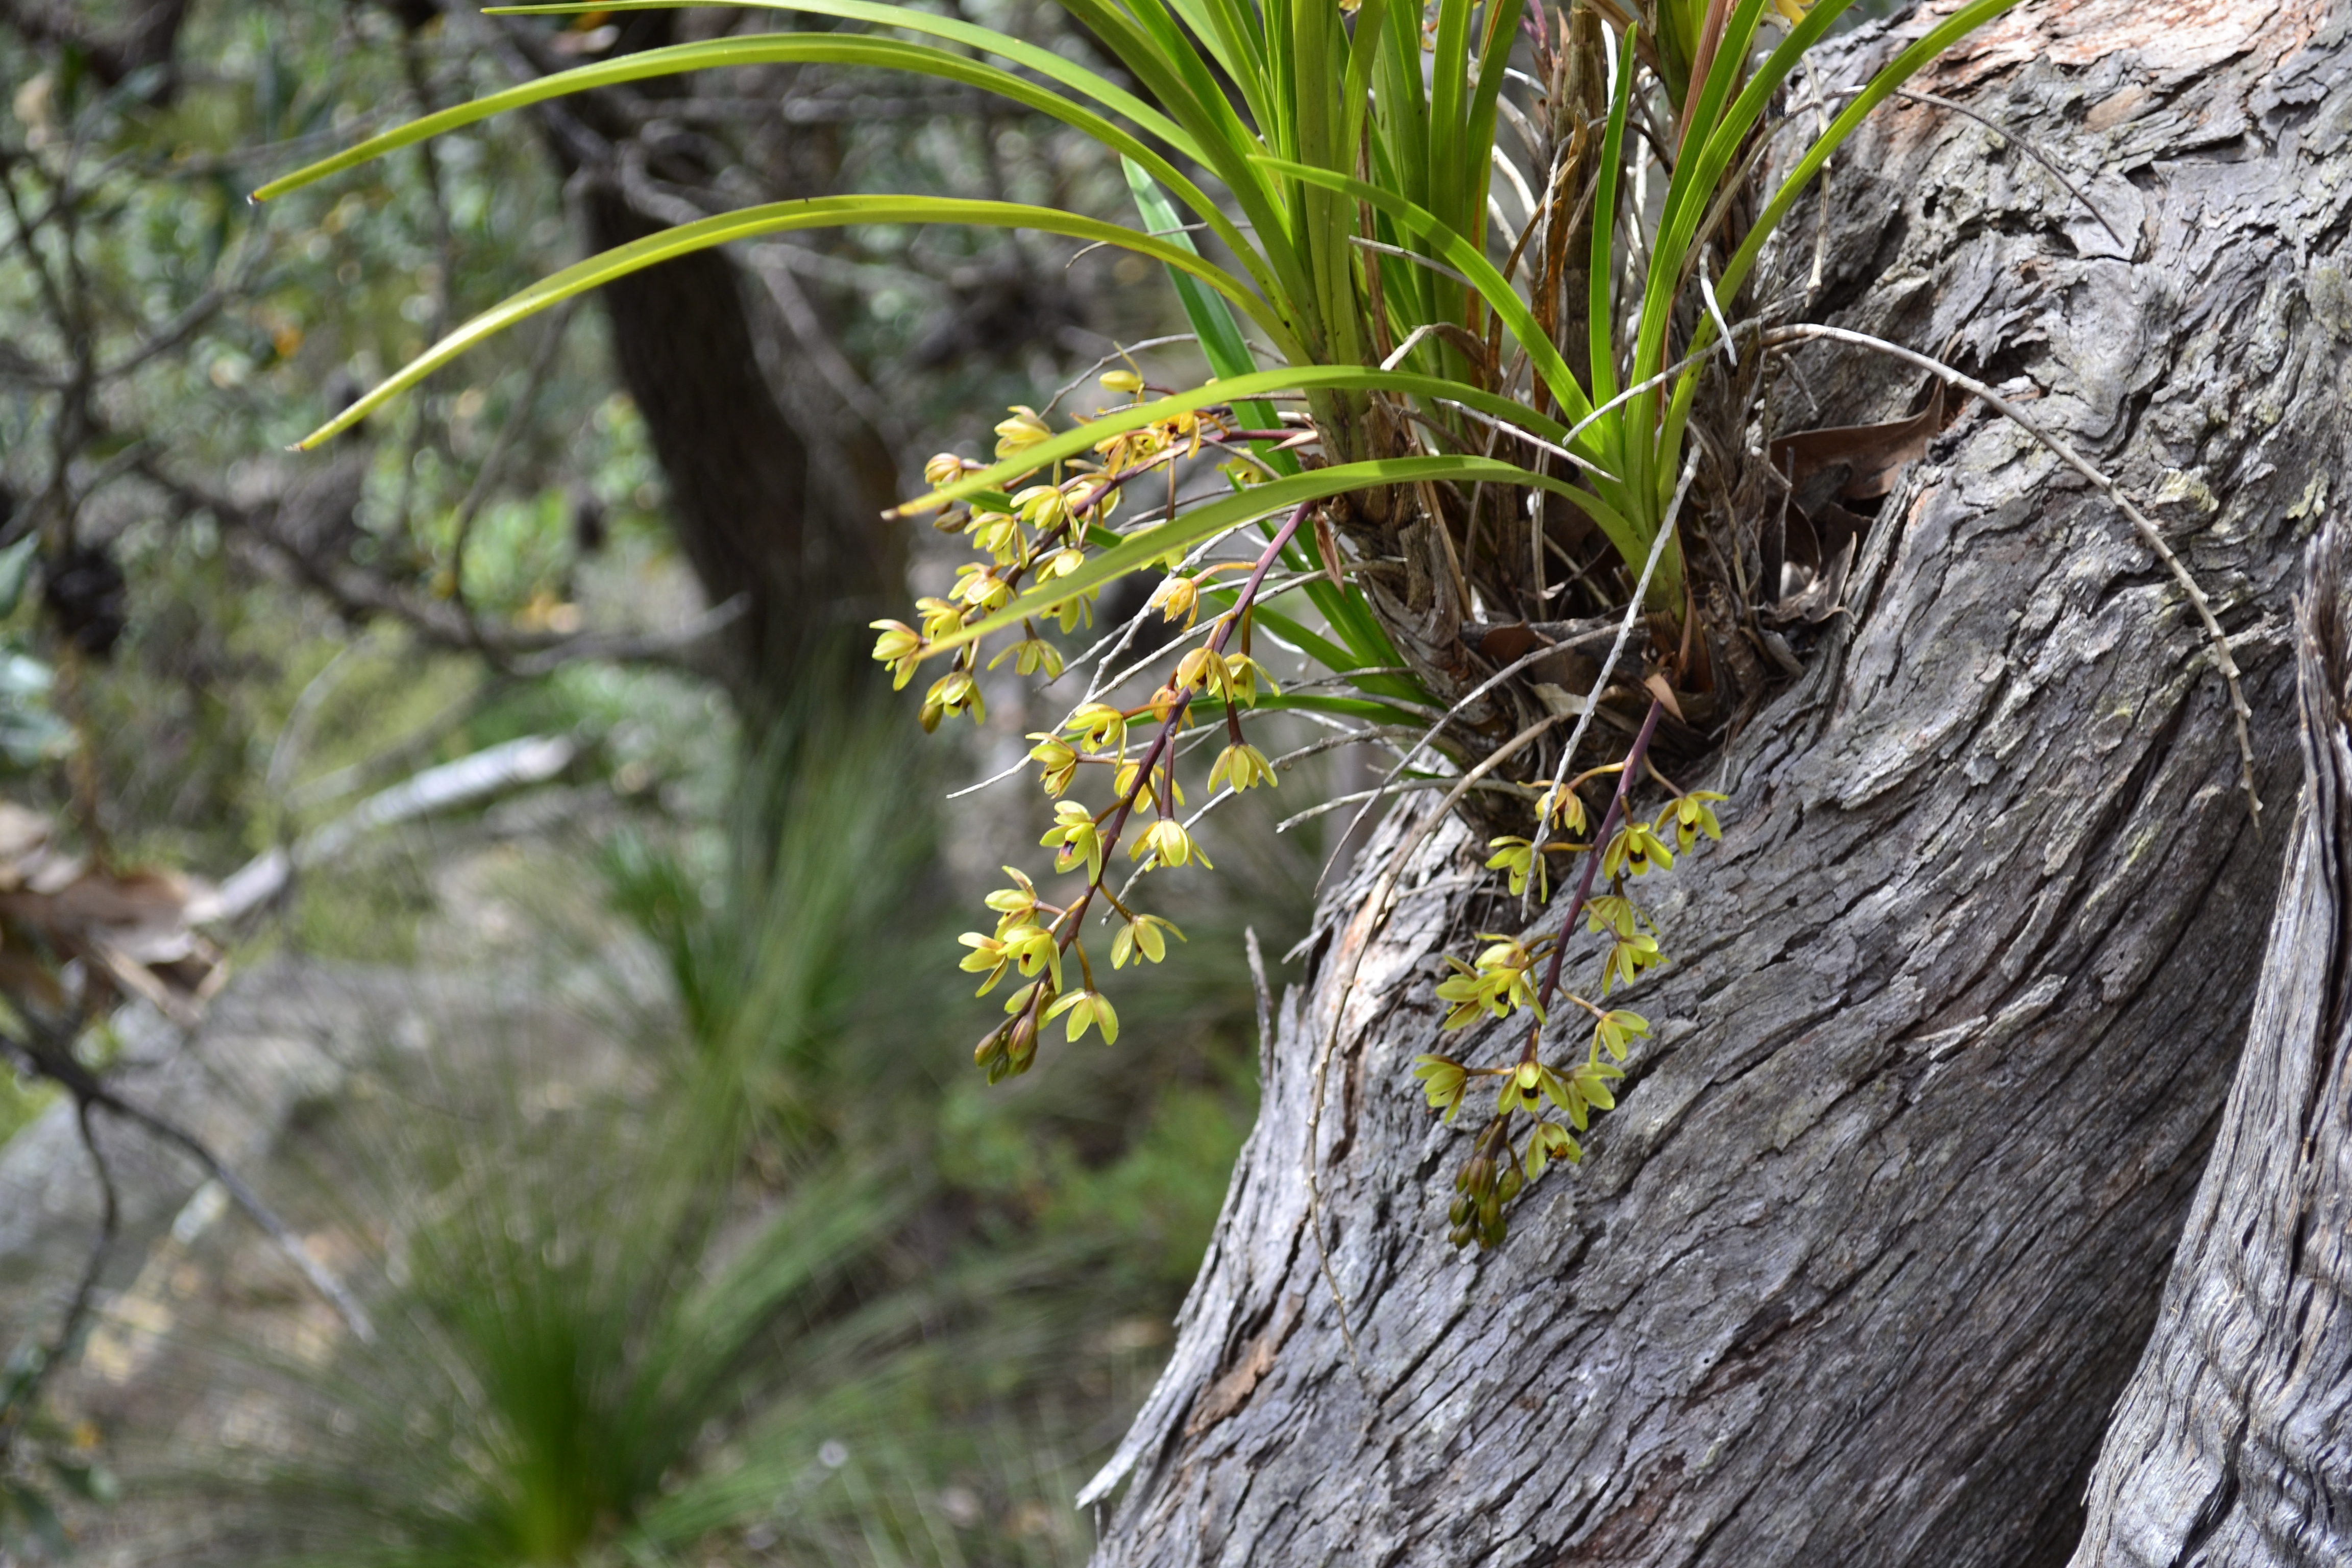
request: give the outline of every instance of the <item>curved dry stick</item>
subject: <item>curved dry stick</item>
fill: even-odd
[[[119,1232],[121,1217],[120,1197],[111,1170],[95,1137],[89,1116],[90,1105],[87,1100],[77,1100],[77,1124],[100,1190],[102,1203],[100,1232],[56,1339],[48,1360],[52,1365],[67,1353],[86,1314]]]
[[[99,1183],[102,1200],[100,1231],[55,1335],[25,1382],[16,1387],[7,1402],[0,1404],[0,1461],[5,1461],[16,1436],[23,1430],[24,1413],[29,1410],[47,1380],[64,1362],[89,1310],[97,1285],[114,1246],[120,1228],[120,1198],[112,1173],[94,1136],[89,1118],[90,1101],[78,1098],[76,1108],[80,1136]]]
[[[266,1233],[303,1276],[338,1311],[362,1343],[373,1343],[376,1336],[368,1313],[334,1273],[310,1254],[299,1237],[242,1178],[198,1138],[163,1118],[104,1091],[89,1098],[98,1107],[140,1125],[192,1155]]]
[[[1962,103],[1937,95],[1911,89],[1895,88],[1895,97],[1939,107],[1960,114],[1974,121],[2012,143],[2046,171],[2084,206],[2119,246],[2129,251],[2132,247],[2088,195],[2029,139]]]
[[[1955,100],[1914,89],[1895,88],[1889,96],[1951,110],[1975,121],[2017,147],[2054,178],[2126,252],[2132,247],[2078,184],[2027,136]],[[1809,108],[1824,114],[1828,104],[1860,96],[1863,88],[1845,88],[1824,94],[1814,85],[1811,99],[1792,105],[1780,126],[1792,122],[1797,113]],[[1817,260],[1812,287],[1818,289],[1819,265]],[[1810,74],[1812,63],[1809,58],[1805,63]],[[1822,248],[1817,236],[1817,257]],[[1830,172],[1826,163],[1822,174]]]
[[[1984,384],[1932,357],[1873,336],[1847,329],[1814,324],[1795,324],[1769,330],[1763,339],[1768,347],[1811,338],[1839,342],[1885,353],[1926,371],[1985,402],[2096,488],[2126,516],[2135,531],[2182,589],[2208,635],[2228,691],[2242,762],[2242,784],[2258,839],[2262,805],[2256,789],[2254,760],[2250,739],[2250,712],[2229,640],[2200,586],[2155,527],[2114,482],[2063,442],[2033,421],[2020,406]]]

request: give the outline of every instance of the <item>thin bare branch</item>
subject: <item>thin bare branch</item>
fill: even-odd
[[[1932,357],[1870,335],[1843,328],[1800,323],[1769,330],[1764,338],[1768,347],[1811,339],[1840,342],[1882,353],[1923,369],[1986,403],[2093,485],[2123,513],[2137,534],[2180,587],[2205,630],[2227,689],[2242,762],[2242,785],[2258,836],[2262,805],[2256,786],[2254,760],[2250,740],[2250,712],[2227,634],[2221,626],[2203,590],[2158,530],[2112,479],[2084,459],[2070,446],[2038,424],[2018,405],[1986,384]]]
[[[1654,541],[1638,585],[1615,632],[1614,639],[1591,688],[1591,695],[1563,752],[1557,775],[1563,780],[1572,775],[1575,754],[1599,707],[1600,700],[1638,621],[1652,576],[1662,557],[1664,541],[1675,533],[1679,514],[1696,474],[1698,454],[1695,447],[1687,458],[1658,535]],[[1547,813],[1539,820],[1531,853],[1539,858],[1546,847],[1550,818]]]
[[[264,1202],[256,1192],[202,1140],[166,1119],[124,1100],[110,1089],[102,1089],[91,1098],[100,1109],[137,1124],[191,1155],[268,1236],[320,1294],[334,1306],[358,1340],[372,1343],[376,1336],[373,1322],[362,1306],[332,1270],[311,1255],[298,1234]]]
[[[171,1120],[128,1100],[73,1056],[67,1030],[37,1028],[25,1037],[0,1037],[0,1043],[40,1077],[56,1083],[74,1097],[81,1117],[94,1108],[139,1126],[190,1155],[273,1240],[310,1283],[337,1309],[357,1337],[371,1343],[375,1332],[368,1314],[333,1271],[310,1256],[299,1237],[205,1142]]]
[[[47,1346],[39,1352],[27,1379],[12,1389],[12,1397],[0,1406],[0,1463],[4,1461],[49,1378],[67,1363],[94,1300],[96,1289],[119,1236],[121,1215],[120,1194],[110,1166],[93,1134],[88,1100],[76,1100],[77,1121],[81,1142],[90,1162],[101,1195],[100,1227],[68,1306]]]

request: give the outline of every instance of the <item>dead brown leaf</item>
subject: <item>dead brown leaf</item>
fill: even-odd
[[[82,966],[85,1005],[116,995],[145,999],[176,1022],[194,1023],[226,975],[221,954],[211,942],[190,926],[186,914],[198,889],[173,872],[152,869],[112,870],[63,849],[51,819],[13,803],[0,801],[0,995],[50,1013],[65,1006],[69,991],[57,970],[73,963]]]
[[[1782,437],[1771,442],[1769,455],[1773,466],[1797,489],[1814,475],[1843,465],[1849,472],[1836,496],[1846,500],[1872,500],[1890,493],[1902,468],[1924,455],[1928,444],[1946,424],[1942,382],[1934,382],[1926,406],[1914,416],[1877,424],[1808,430]]]

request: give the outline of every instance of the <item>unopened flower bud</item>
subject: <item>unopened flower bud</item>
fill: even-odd
[[[1006,1052],[1015,1073],[1025,1071],[1034,1058],[1037,1036],[1037,1021],[1035,1009],[1032,1008],[1024,1012],[1012,1025],[1006,1038]]]
[[[1024,405],[1013,405],[1010,416],[994,426],[994,432],[999,437],[995,454],[1001,458],[1010,458],[1050,438],[1053,431],[1034,410]]]

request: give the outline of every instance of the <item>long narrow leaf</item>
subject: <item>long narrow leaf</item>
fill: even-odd
[[[1337,7],[1323,0],[1266,0],[1271,12],[1287,15],[1291,46],[1286,58],[1291,99],[1286,156],[1311,166],[1353,172],[1359,149],[1341,139],[1347,114],[1339,98],[1346,79],[1348,39]],[[1355,249],[1350,237],[1355,221],[1355,205],[1328,189],[1310,186],[1293,191],[1296,235],[1313,278],[1322,333],[1316,356],[1328,363],[1353,363],[1362,357],[1359,341],[1363,322],[1357,298]]]
[[[1120,546],[1092,558],[1075,571],[1023,595],[1000,611],[927,646],[925,657],[950,650],[1063,605],[1086,593],[1226,531],[1300,504],[1364,489],[1457,480],[1541,488],[1579,502],[1591,499],[1556,478],[1498,460],[1469,456],[1436,456],[1381,459],[1333,466],[1279,479],[1197,507],[1170,521],[1128,538]]]
[[[1710,136],[1744,65],[1748,46],[1765,0],[1738,0],[1699,93],[1679,160],[1663,202],[1646,279],[1632,374],[1638,381],[1666,363],[1666,345],[1674,316],[1672,305],[1685,285],[1685,262],[1706,204],[1723,179],[1724,168],[1707,156],[1737,129],[1727,121],[1722,138]],[[1843,8],[1850,0],[1820,0],[1814,9],[1826,17]],[[1639,406],[1654,407],[1654,397]]]
[[[1361,145],[1365,121],[1370,109],[1379,46],[1384,36],[1387,0],[1362,0],[1358,8],[1354,34],[1349,45],[1346,77],[1342,90],[1341,106],[1344,112],[1341,133],[1342,144],[1351,148]]]
[[[759,205],[672,228],[595,256],[553,274],[465,322],[297,446],[307,450],[362,419],[375,409],[494,334],[557,303],[677,256],[771,234],[866,224],[943,224],[1029,229],[1125,247],[1191,273],[1232,300],[1280,341],[1286,330],[1239,280],[1189,251],[1117,226],[1051,209],[989,201],[878,195],[830,197]]]
[[[1193,52],[1171,23],[1157,37],[1127,10],[1106,0],[1062,0],[1062,5],[1161,104],[1160,108],[1049,50],[979,25],[878,0],[692,0],[706,4],[832,16],[933,36],[997,56],[1063,84],[1123,116],[1184,155],[1213,170],[1233,193],[1249,221],[1268,236],[1281,233],[1280,204],[1245,157],[1256,142],[1233,110],[1211,72],[1183,69],[1168,51],[1171,46],[1189,58]],[[564,0],[557,5],[489,7],[488,15],[559,15],[609,11],[685,9],[686,0]],[[1289,290],[1303,284],[1277,247],[1265,258]]]
[[[1486,149],[1478,149],[1476,175],[1465,178],[1464,141],[1468,129],[1463,100],[1468,76],[1470,21],[1475,0],[1438,0],[1433,49],[1430,58],[1430,211],[1465,237],[1484,233],[1484,197],[1488,184]]]
[[[1263,130],[1266,127],[1271,108],[1268,47],[1270,41],[1254,11],[1234,0],[1170,0],[1172,7],[1239,88]]]
[[[1282,249],[1273,242],[1286,232],[1286,214],[1272,189],[1248,160],[1265,150],[1265,142],[1236,110],[1207,58],[1160,0],[1060,0],[1065,9],[1102,37],[1171,111],[1190,125],[1207,162],[1233,189],[1272,252]]]
[[[1523,349],[1570,422],[1591,412],[1582,388],[1524,302],[1482,251],[1430,212],[1399,195],[1343,175],[1272,159],[1258,159],[1262,164],[1301,181],[1338,191],[1374,205],[1436,247],[1442,258],[1465,275]]]
[[[1230,308],[1188,275],[1178,273],[1171,275],[1181,305],[1213,374],[1225,377],[1247,374],[1258,367]],[[1138,212],[1149,232],[1182,249],[1197,251],[1175,210],[1146,169],[1129,159],[1124,169]]]
[[[1746,67],[1750,43],[1763,12],[1764,0],[1737,0],[1727,18],[1688,122],[1682,127],[1676,162],[1660,213],[1659,228],[1662,234],[1676,221],[1681,207],[1694,201],[1703,205],[1715,187],[1698,173],[1704,164],[1688,156],[1693,148],[1705,148],[1724,119],[1724,105],[1729,101]],[[1833,13],[1843,10],[1850,0],[1815,0],[1818,8]]]
[[[977,492],[1000,489],[1037,468],[1085,454],[1102,441],[1182,414],[1231,404],[1240,408],[1246,399],[1271,394],[1323,388],[1397,392],[1435,399],[1451,399],[1507,420],[1555,444],[1567,439],[1568,428],[1509,398],[1461,383],[1415,373],[1361,366],[1310,366],[1255,373],[1210,384],[1171,396],[1114,410],[1024,449],[1020,455],[934,489],[896,509],[902,514],[926,513],[948,503],[971,498]]]
[[[1247,375],[1256,369],[1255,360],[1228,304],[1186,273],[1171,269],[1170,275],[1182,310],[1215,376],[1226,379]],[[1148,171],[1131,159],[1122,163],[1133,198],[1147,229],[1183,249],[1196,249],[1187,234],[1182,233],[1176,212]],[[1256,427],[1272,427],[1277,418],[1271,405],[1258,403],[1236,405],[1241,417]],[[1297,465],[1286,452],[1271,451],[1265,454],[1281,472],[1295,472]]]
[[[561,4],[487,7],[486,16],[557,16],[588,13],[668,10],[710,5],[822,16],[911,31],[946,39],[1019,64],[1076,91],[1119,114],[1192,160],[1205,162],[1192,135],[1160,111],[1104,77],[1046,48],[971,22],[876,0],[569,0]]]
[[[1475,210],[1464,215],[1473,232],[1479,232],[1492,174],[1487,163],[1497,148],[1495,128],[1500,91],[1518,31],[1525,0],[1487,0],[1484,26],[1485,36],[1477,58],[1468,112],[1469,133],[1465,139],[1464,181],[1474,195]]]
[[[1609,55],[1616,68],[1592,216],[1588,284],[1591,394],[1594,405],[1604,405],[1616,396],[1619,386],[1616,365],[1613,288],[1614,258],[1612,240],[1616,233],[1623,142],[1628,124],[1634,70],[1633,29],[1627,29],[1622,46]]]
[[[901,70],[958,81],[1024,104],[1075,127],[1171,187],[1223,237],[1246,265],[1257,263],[1256,254],[1215,203],[1159,153],[1109,121],[1009,71],[935,47],[889,38],[829,34],[768,34],[646,50],[549,76],[439,111],[385,132],[261,187],[255,198],[263,201],[435,136],[549,100],[639,80],[706,69],[782,64],[828,64]]]

